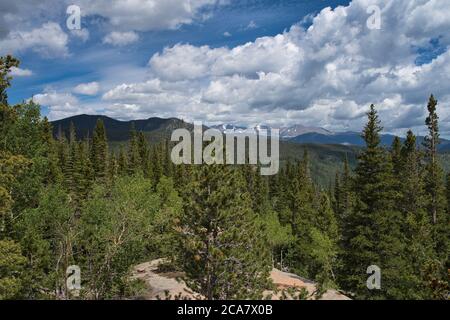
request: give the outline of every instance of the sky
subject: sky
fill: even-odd
[[[443,136],[450,137],[450,32],[450,1],[446,0],[277,0],[1,0],[0,5],[0,55],[13,54],[21,60],[21,68],[13,70],[13,85],[9,92],[10,103],[19,103],[31,98],[42,106],[42,114],[53,120],[79,114],[102,114],[121,120],[140,119],[152,117],[177,117],[189,121],[202,121],[207,124],[230,123],[240,125],[266,124],[275,126],[302,125],[322,127],[334,131],[360,131],[366,121],[365,114],[372,103],[377,107],[385,132],[404,134],[408,128],[419,134],[425,132],[426,103],[431,92],[439,101],[438,110]],[[66,11],[71,4],[80,8],[81,29],[73,29],[72,16]]]

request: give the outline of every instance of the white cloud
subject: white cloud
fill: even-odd
[[[61,93],[54,91],[50,92],[46,92],[39,94],[36,95],[32,98],[34,102],[44,106],[63,105],[68,104],[73,105],[78,104],[78,100],[76,97],[69,93]]]
[[[331,129],[360,130],[368,107],[372,102],[377,105],[386,129],[392,131],[412,125],[419,126],[428,95],[433,92],[440,100],[441,120],[450,117],[449,109],[442,107],[450,103],[450,93],[447,87],[450,68],[450,50],[428,63],[420,66],[415,64],[418,54],[415,48],[428,46],[431,39],[438,38],[442,47],[448,48],[450,44],[450,2],[430,0],[399,0],[394,3],[386,0],[354,0],[349,6],[324,9],[312,19],[312,25],[306,30],[299,25],[293,26],[290,30],[276,36],[259,38],[252,42],[232,48],[216,48],[179,44],[154,55],[149,62],[149,71],[159,89],[147,88],[141,83],[125,84],[110,91],[102,98],[124,104],[131,101],[141,114],[152,114],[162,110],[173,117],[179,114],[205,120],[216,121],[232,118],[241,122],[250,121],[266,122],[270,119],[282,123],[296,122],[318,124]],[[377,3],[382,10],[382,30],[371,30],[367,28],[367,6]],[[121,113],[117,108],[115,114]]]
[[[81,40],[82,42],[86,42],[89,38],[90,37],[90,33],[89,33],[88,29],[84,28],[83,29],[77,30],[78,29],[70,30],[70,34],[74,37]]]
[[[77,94],[93,96],[97,94],[99,92],[100,88],[100,86],[98,82],[92,82],[88,83],[83,83],[78,85],[74,88],[73,92]]]
[[[229,32],[227,31],[223,33],[223,36],[227,37],[231,37],[233,35]]]
[[[109,22],[116,28],[127,31],[131,30],[140,31],[145,31],[171,29],[176,29],[185,24],[190,24],[195,20],[201,19],[205,16],[201,14],[203,10],[217,3],[221,3],[224,1],[210,0],[129,0],[125,1],[121,0],[98,0],[94,1],[88,0],[79,0],[78,3],[82,9],[83,15],[99,15],[109,19]]]
[[[125,46],[136,42],[140,39],[139,38],[138,34],[134,32],[112,32],[107,35],[103,38],[103,43],[109,44],[115,46]]]
[[[102,97],[105,113],[122,119],[146,117],[150,115],[175,116],[212,122],[238,121],[242,123],[265,122],[275,124],[303,123],[308,125],[323,126],[329,129],[360,130],[365,120],[363,115],[371,103],[377,104],[385,129],[392,130],[420,125],[428,96],[432,92],[440,99],[439,111],[442,119],[450,119],[448,80],[450,72],[450,1],[434,0],[353,0],[348,6],[324,9],[316,15],[307,19],[308,30],[302,27],[304,20],[281,34],[271,37],[263,37],[239,46],[216,48],[179,44],[167,48],[149,58],[147,78],[141,82],[123,74],[124,84],[101,87],[110,89]],[[158,1],[154,0],[112,1],[93,1],[81,1],[84,15],[98,14],[109,19],[110,24],[120,31],[145,31],[177,28],[201,18],[203,10],[216,1],[210,0],[188,2],[183,0]],[[445,52],[426,64],[415,65],[419,48],[428,47],[432,38],[437,39]],[[367,7],[376,4],[382,9],[381,31],[367,29]],[[67,106],[53,109],[61,113],[71,109]],[[0,51],[3,47],[4,40],[0,40]],[[81,105],[72,101],[68,106]]]
[[[59,56],[68,56],[68,50],[67,46],[68,42],[68,36],[57,23],[49,22],[42,25],[41,27],[33,29],[30,31],[11,31],[7,37],[0,41],[0,54],[22,52],[27,50],[31,50],[47,58]]]
[[[44,91],[43,93],[33,96],[32,100],[39,105],[47,107],[49,111],[47,117],[51,121],[79,114],[98,114],[104,112],[105,108],[102,104],[88,104],[80,102],[75,96],[70,93],[53,91]]]
[[[27,77],[33,75],[33,73],[32,71],[28,69],[24,69],[15,67],[12,67],[11,70],[11,76],[16,77]]]

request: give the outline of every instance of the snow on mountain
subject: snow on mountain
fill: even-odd
[[[211,126],[211,128],[217,129],[226,134],[235,133],[250,133],[256,131],[266,130],[269,132],[271,128],[280,130],[280,137],[283,139],[287,139],[292,138],[308,133],[316,133],[326,135],[332,135],[333,133],[325,129],[317,127],[309,127],[301,125],[295,125],[288,127],[272,127],[267,125],[261,124],[256,125],[247,127],[239,126],[232,124],[219,124],[221,125]]]

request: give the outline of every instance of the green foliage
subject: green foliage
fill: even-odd
[[[250,299],[261,298],[263,290],[267,288],[270,265],[267,242],[263,233],[256,222],[256,217],[251,208],[250,196],[246,190],[244,179],[239,171],[227,166],[203,166],[194,172],[193,180],[186,188],[186,203],[181,221],[178,228],[181,240],[180,242],[179,259],[182,268],[186,273],[187,283],[193,290],[200,293],[208,299]]]
[[[393,166],[386,152],[380,145],[379,133],[382,129],[375,109],[372,105],[368,114],[368,122],[363,132],[363,136],[366,142],[366,147],[360,155],[354,182],[356,199],[355,207],[352,213],[344,221],[345,230],[343,259],[344,263],[344,274],[341,283],[344,287],[354,293],[360,298],[378,299],[399,297],[404,280],[401,269],[405,267],[406,263],[403,257],[403,253],[405,248],[404,239],[401,232],[401,227],[404,221],[401,213],[396,210],[393,173]],[[365,284],[366,277],[365,272],[370,265],[378,265],[383,271],[383,289],[369,292]]]
[[[94,186],[91,196],[85,203],[82,209],[82,213],[79,223],[80,230],[78,234],[77,241],[79,248],[83,254],[77,258],[77,262],[85,272],[83,294],[88,298],[100,299],[118,297],[122,297],[127,289],[128,282],[127,277],[131,266],[136,263],[145,256],[146,245],[150,238],[151,222],[155,217],[158,206],[158,198],[152,191],[152,186],[151,182],[139,176],[119,178],[111,190],[102,185]]]
[[[96,178],[101,179],[105,178],[107,170],[108,151],[108,147],[106,131],[103,121],[100,119],[98,119],[93,135],[91,153],[91,160],[94,173]]]
[[[172,261],[176,260],[176,251],[178,240],[178,235],[175,228],[179,223],[181,218],[183,206],[182,198],[179,195],[174,186],[172,178],[162,177],[159,182],[156,188],[156,193],[159,199],[159,209],[156,213],[151,223],[152,233],[152,243],[153,253],[160,257],[171,258]]]
[[[26,259],[22,255],[20,246],[12,240],[0,240],[0,300],[11,299],[19,297],[18,295],[22,288],[22,274]]]
[[[42,191],[40,203],[37,208],[26,210],[21,217],[18,228],[22,235],[21,244],[27,259],[27,272],[24,278],[26,284],[24,293],[28,296],[34,298],[61,298],[68,297],[68,292],[66,286],[66,268],[74,263],[74,250],[76,231],[76,223],[73,210],[70,204],[68,195],[61,187],[56,185],[48,188]]]
[[[8,55],[4,57],[0,57],[0,105],[7,105],[7,96],[6,89],[10,86],[10,82],[12,78],[9,74],[10,73],[12,68],[14,67],[18,67],[20,63],[17,59],[10,55]]]
[[[67,266],[80,265],[82,272],[81,299],[131,298],[136,296],[143,286],[130,278],[131,267],[141,262],[160,257],[186,274],[187,285],[208,299],[260,299],[264,290],[270,288],[269,271],[274,266],[317,280],[319,293],[338,287],[358,299],[447,299],[449,287],[450,217],[450,175],[445,188],[441,161],[446,155],[438,155],[439,130],[436,99],[431,95],[428,104],[428,116],[425,122],[429,131],[422,150],[416,146],[416,136],[409,130],[403,145],[397,137],[389,151],[380,144],[381,125],[375,107],[371,106],[363,135],[366,145],[365,149],[334,145],[321,146],[281,143],[282,167],[278,175],[269,178],[260,176],[258,166],[175,166],[170,160],[170,141],[149,141],[149,136],[132,128],[129,141],[109,144],[105,124],[98,119],[92,138],[79,139],[76,126],[70,125],[67,138],[61,127],[55,140],[51,124],[40,116],[40,107],[32,102],[8,106],[6,91],[11,83],[10,70],[19,63],[12,56],[0,57],[0,299],[75,299],[67,286]],[[374,264],[381,268],[382,290],[368,290],[366,268]],[[307,292],[289,289],[282,293],[283,297],[307,298]],[[159,131],[161,138],[168,133]]]

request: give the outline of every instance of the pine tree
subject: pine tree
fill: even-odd
[[[402,294],[406,297],[412,299],[426,299],[431,297],[429,289],[426,285],[424,272],[427,265],[434,257],[432,233],[431,225],[426,210],[426,198],[420,152],[416,146],[416,138],[412,131],[408,131],[406,139],[401,149],[401,158],[402,167],[399,173],[399,198],[397,202],[397,208],[402,213],[405,223],[402,229],[407,245],[405,249],[405,255],[408,263],[404,272],[409,275],[405,278],[404,292]]]
[[[446,189],[447,205],[447,214],[450,214],[450,173],[448,173],[446,179]]]
[[[108,166],[108,146],[106,130],[103,121],[100,119],[98,119],[94,130],[92,142],[91,155],[91,160],[96,179],[102,179],[106,177],[107,170]]]
[[[153,148],[151,152],[151,165],[153,170],[152,175],[152,179],[155,184],[157,184],[163,174],[163,170],[164,166],[163,161],[164,158],[162,153],[161,146],[162,145],[158,144],[153,147]]]
[[[130,138],[128,148],[128,172],[131,176],[132,175],[138,172],[141,168],[141,161],[139,151],[138,133],[136,131],[134,121],[131,126],[130,134]]]
[[[341,188],[340,184],[341,184],[340,180],[341,178],[339,172],[337,171],[335,175],[334,190],[334,206],[333,206],[335,213],[336,211],[337,216],[341,216],[341,196],[342,196],[341,192]]]
[[[164,144],[164,157],[163,161],[164,169],[164,175],[168,177],[172,177],[174,173],[174,165],[171,159],[171,154],[170,141],[168,140],[166,140]]]
[[[10,82],[12,78],[9,74],[10,74],[12,68],[14,67],[18,67],[20,63],[17,59],[10,55],[8,55],[4,57],[0,57],[0,105],[8,105],[8,97],[6,91],[7,88],[10,87]]]
[[[393,164],[393,173],[396,178],[399,178],[399,174],[401,170],[403,164],[402,163],[401,151],[402,147],[401,143],[400,138],[396,136],[393,141],[391,148],[391,160]]]
[[[119,152],[118,163],[118,171],[119,175],[124,175],[128,173],[128,159],[124,149],[123,146],[120,146]]]
[[[311,240],[310,235],[310,231],[317,225],[315,224],[319,206],[313,184],[309,174],[309,159],[306,149],[302,161],[298,162],[295,166],[288,168],[287,174],[289,174],[287,192],[285,198],[290,215],[290,223],[293,234],[296,238],[295,243],[289,252],[289,261],[294,271],[307,277],[314,277],[316,271],[314,266],[314,262],[311,258],[308,252]]]
[[[69,150],[67,140],[65,135],[60,125],[58,129],[57,140],[57,144],[56,148],[57,148],[58,161],[65,180],[66,176],[65,172],[67,165],[69,154]]]
[[[308,249],[309,254],[311,255],[314,273],[314,277],[322,289],[332,288],[336,286],[336,279],[335,272],[338,266],[338,246],[339,236],[338,223],[334,212],[332,209],[330,200],[326,194],[323,192],[319,195],[318,204],[318,211],[311,229],[309,232],[310,246]]]
[[[394,203],[395,196],[393,189],[392,165],[385,151],[380,144],[380,133],[382,129],[375,106],[371,105],[368,115],[368,122],[363,131],[363,137],[366,143],[365,149],[359,156],[356,171],[355,184],[356,204],[353,212],[345,226],[346,239],[344,259],[346,274],[343,284],[348,290],[355,293],[358,298],[393,298],[401,296],[402,270],[404,263],[402,256],[404,246],[401,235],[402,218],[399,212],[395,210]],[[381,290],[369,291],[366,286],[365,270],[372,265],[377,265],[383,270],[383,286]]]
[[[75,192],[76,187],[75,174],[75,163],[77,160],[77,146],[78,146],[74,124],[71,121],[69,131],[68,154],[66,160],[64,163],[64,177],[66,189],[73,195]]]
[[[428,111],[428,115],[426,122],[429,132],[425,139],[424,144],[426,155],[427,165],[426,163],[425,188],[428,198],[428,213],[433,225],[433,235],[436,253],[439,259],[440,276],[444,278],[449,276],[447,273],[450,266],[450,215],[446,210],[447,205],[445,191],[444,176],[442,168],[439,161],[437,148],[440,142],[439,137],[439,130],[437,110],[438,101],[431,95],[429,99],[427,107]]]
[[[48,185],[53,184],[62,183],[62,172],[61,167],[59,163],[57,142],[53,139],[53,130],[52,126],[46,117],[44,117],[42,128],[42,138],[44,145],[45,150],[44,155],[47,160],[47,171],[44,178],[44,184]]]
[[[338,212],[338,220],[340,224],[348,218],[351,214],[354,207],[355,201],[355,196],[353,190],[353,184],[350,167],[347,155],[344,162],[344,168],[342,177],[342,181],[340,185],[340,204],[341,206]],[[340,228],[343,228],[342,224]]]
[[[95,174],[90,158],[89,153],[89,143],[87,140],[78,142],[76,148],[76,156],[74,164],[74,179],[76,186],[75,191],[76,207],[78,210],[80,205],[82,200],[85,200],[88,196]]]
[[[267,242],[256,221],[256,216],[251,209],[250,195],[246,189],[245,182],[239,170],[221,165],[217,166],[203,166],[195,170],[194,179],[185,189],[187,202],[178,229],[181,237],[179,254],[182,267],[186,274],[188,285],[196,292],[200,293],[208,299],[249,299],[262,298],[263,291],[267,288],[270,265],[270,257]]]
[[[12,240],[0,240],[0,300],[14,299],[20,298],[19,294],[22,288],[23,283],[22,279],[24,275],[24,269],[26,261],[22,254],[20,245]]]
[[[437,148],[440,142],[439,137],[439,129],[438,122],[439,118],[436,111],[438,102],[431,94],[427,107],[429,115],[426,119],[426,124],[428,128],[429,132],[424,141],[424,146],[426,150],[426,158],[428,162],[427,167],[427,173],[426,190],[430,197],[429,210],[433,225],[437,225],[439,216],[444,216],[443,211],[443,173],[438,161]]]
[[[116,158],[116,156],[114,152],[110,154],[110,157],[108,163],[108,183],[112,185],[114,182],[119,173],[119,164]]]
[[[151,163],[149,157],[149,148],[147,140],[143,132],[139,132],[138,137],[138,141],[137,141],[139,157],[140,157],[141,161],[140,165],[144,174],[145,177],[151,177]]]

